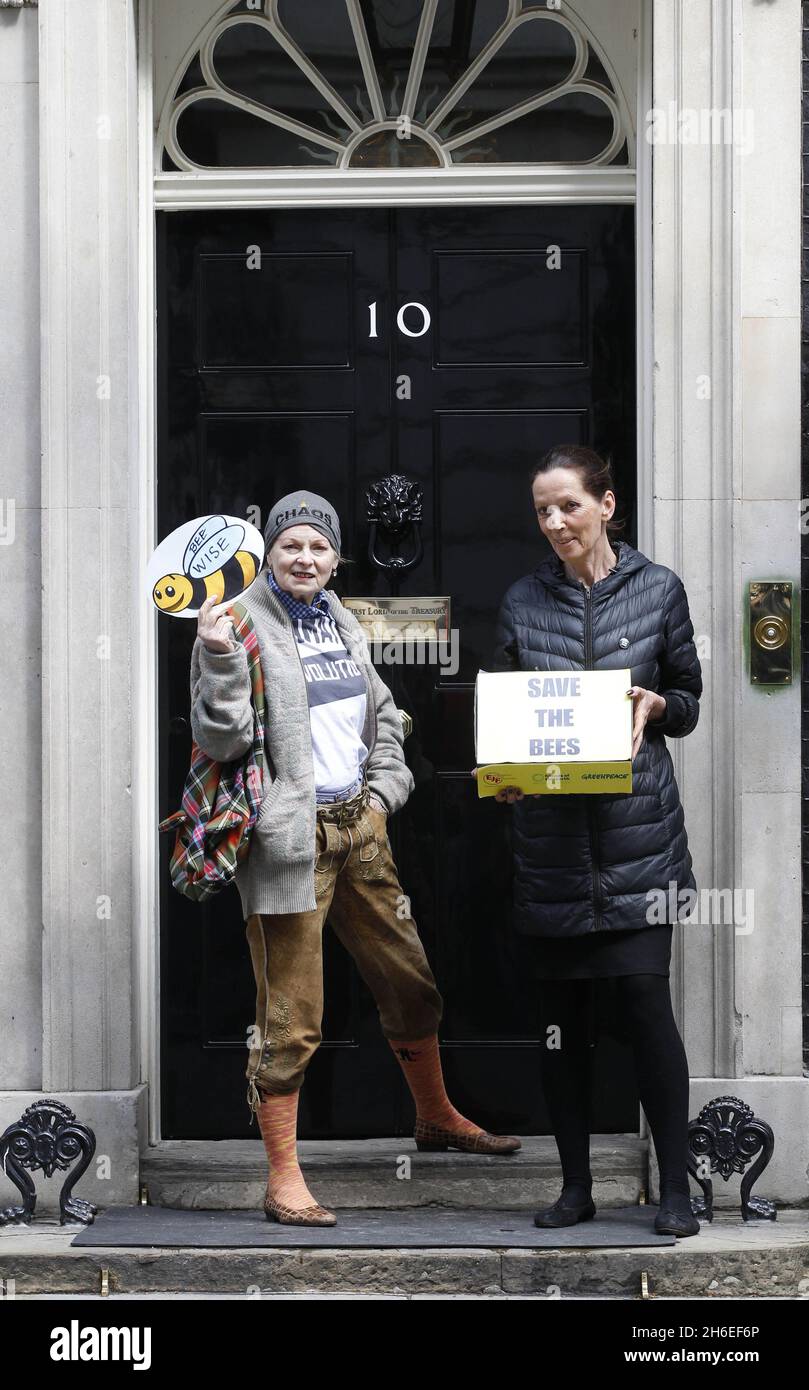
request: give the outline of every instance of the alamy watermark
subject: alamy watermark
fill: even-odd
[[[717,108],[700,108],[682,107],[675,101],[670,101],[664,106],[651,108],[646,113],[645,138],[650,145],[735,145],[743,155],[752,152],[754,141],[754,110],[749,107]]]
[[[439,666],[446,675],[456,675],[459,669],[460,631],[456,628],[450,628],[448,637],[428,638],[423,636],[387,638],[372,638],[363,633],[370,658],[375,665]]]
[[[667,889],[650,889],[646,895],[647,904],[646,919],[649,924],[671,923],[681,921],[686,924],[707,925],[735,925],[735,935],[750,935],[754,928],[754,890],[750,888],[679,889],[676,880],[669,880]]]

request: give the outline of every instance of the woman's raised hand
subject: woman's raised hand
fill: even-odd
[[[201,605],[198,612],[198,635],[208,651],[224,654],[236,650],[236,645],[231,639],[234,619],[228,611],[231,604],[219,601],[219,595],[210,595]]]

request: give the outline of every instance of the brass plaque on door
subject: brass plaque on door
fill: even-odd
[[[367,597],[351,596],[342,598],[342,602],[357,618],[369,641],[379,642],[448,640],[450,627],[450,596],[412,597]]]
[[[792,583],[783,581],[752,581],[749,586],[750,682],[765,685],[782,685],[792,683],[793,647],[792,622]]]

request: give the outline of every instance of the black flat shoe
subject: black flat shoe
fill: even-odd
[[[549,1228],[575,1225],[580,1221],[592,1219],[595,1215],[596,1209],[592,1200],[588,1199],[585,1203],[573,1204],[567,1204],[558,1199],[551,1207],[537,1212],[534,1218],[534,1225],[541,1228]]]
[[[654,1225],[655,1231],[660,1234],[669,1234],[682,1237],[698,1234],[700,1230],[700,1224],[698,1220],[693,1214],[689,1217],[667,1208],[660,1208],[655,1218]]]

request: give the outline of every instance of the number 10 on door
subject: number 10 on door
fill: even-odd
[[[399,308],[396,319],[397,325],[401,333],[412,338],[417,338],[426,334],[430,327],[431,319],[430,314],[426,306],[417,301],[411,301],[404,304]],[[377,338],[377,300],[368,305],[369,313],[369,338]],[[405,311],[409,309],[417,311],[421,317],[421,327],[417,329],[412,329],[407,326],[404,320]]]

